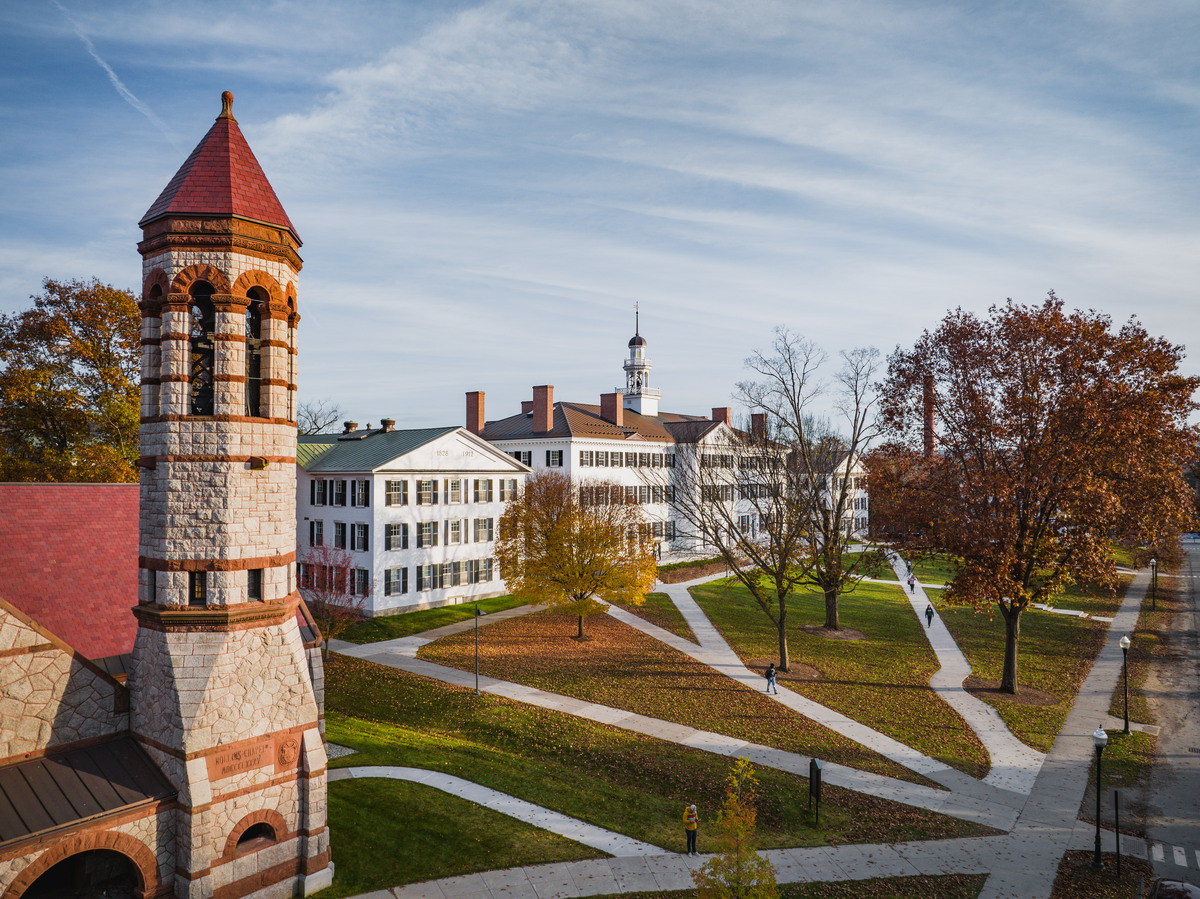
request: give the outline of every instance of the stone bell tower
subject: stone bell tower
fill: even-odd
[[[219,117],[141,220],[143,257],[139,579],[138,630],[130,674],[131,730],[177,788],[175,894],[182,899],[288,898],[327,886],[332,876],[326,817],[326,757],[319,729],[320,712],[298,625],[295,568],[295,425],[298,235],[238,127],[227,91]]]

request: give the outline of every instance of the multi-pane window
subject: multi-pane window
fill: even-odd
[[[594,462],[596,467],[606,467],[608,464],[608,451],[596,451],[594,457]]]
[[[499,479],[499,500],[503,502],[517,499],[517,479]]]
[[[638,488],[635,486],[624,486],[624,498],[626,502],[636,503],[638,498]]]
[[[187,573],[189,577],[188,600],[188,605],[194,607],[203,607],[207,605],[207,588],[206,573],[202,571],[191,571]]]
[[[549,467],[563,467],[563,450],[546,450],[546,465]]]
[[[580,450],[580,458],[579,465],[582,467],[592,467],[594,463],[594,451],[584,451]]]
[[[385,482],[385,505],[390,506],[399,506],[408,504],[408,480],[389,480]]]
[[[345,522],[334,522],[333,546],[337,549],[345,549],[347,544],[347,528]]]
[[[663,487],[659,485],[651,485],[651,502],[656,503],[663,503]]]
[[[623,463],[623,454],[620,452],[614,451],[609,454],[609,465],[612,467],[622,467]]]
[[[660,539],[663,537],[664,529],[664,523],[660,521],[652,522],[651,528],[653,537]]]
[[[676,458],[675,454],[671,453],[669,454],[665,454],[664,459],[664,466],[670,468],[676,467]]]
[[[447,479],[444,483],[444,501],[448,504],[458,504],[463,502],[463,481],[460,479]]]
[[[351,595],[360,596],[367,596],[370,592],[370,572],[366,569],[360,569],[351,570],[350,587],[350,591]]]
[[[417,480],[417,496],[416,501],[418,505],[430,505],[437,504],[438,499],[437,480]]]
[[[494,518],[477,518],[474,522],[474,542],[488,542],[494,539]]]
[[[532,466],[532,451],[512,451],[510,454],[516,459],[527,466]]]
[[[665,523],[665,536],[667,540],[675,540],[677,537],[676,522],[672,520]]]
[[[625,452],[625,467],[637,467],[638,461],[638,454],[631,452]]]
[[[309,522],[309,546],[319,546],[323,545],[323,521],[315,520]]]
[[[418,592],[440,589],[443,586],[442,581],[442,576],[443,566],[436,564],[416,566],[417,576],[417,581],[416,588]]]
[[[328,482],[321,479],[315,479],[310,482],[310,505],[317,506],[322,506],[327,504],[328,488]]]
[[[417,525],[417,548],[429,547],[438,545],[438,522],[422,522]]]
[[[385,527],[385,551],[408,549],[408,525],[405,523],[388,523]]]
[[[487,558],[463,563],[463,575],[466,583],[471,584],[485,582],[490,582],[493,578],[493,559]]]
[[[369,551],[369,524],[363,523],[353,523],[351,530],[351,550],[363,552]]]
[[[664,498],[667,503],[675,503],[675,485],[668,485],[664,487]]]
[[[347,492],[347,481],[344,479],[329,481],[330,495],[330,505],[346,507],[347,500],[346,496]]]
[[[650,490],[648,485],[640,485],[638,488],[638,494],[637,501],[641,504],[647,504],[650,500]]]
[[[445,533],[445,545],[457,545],[466,542],[466,530],[465,526],[466,522],[459,520],[449,520],[444,523]]]
[[[456,561],[442,564],[442,574],[443,586],[459,586],[462,582],[462,563]]]
[[[385,596],[400,595],[408,592],[408,575],[407,568],[396,568],[384,570],[384,590]]]
[[[639,467],[651,467],[651,453],[639,453],[638,462]]]
[[[366,479],[354,480],[350,482],[351,490],[351,505],[357,507],[368,507],[370,504],[369,500],[370,494],[370,481]]]
[[[739,515],[739,529],[741,533],[746,534],[751,531],[751,515]]]
[[[473,484],[474,492],[474,503],[493,502],[493,483],[491,479],[475,479]]]

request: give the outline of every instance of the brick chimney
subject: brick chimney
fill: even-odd
[[[532,413],[534,406],[533,400],[527,400],[521,402],[521,413],[524,415],[528,415]]]
[[[548,433],[553,430],[553,385],[542,385],[533,387],[534,394],[533,403],[533,433],[538,434]]]
[[[712,420],[722,422],[728,426],[732,427],[731,407],[712,407]]]
[[[752,413],[751,418],[751,432],[754,439],[761,441],[765,441],[767,432],[767,415],[764,413]]]
[[[621,395],[616,393],[601,394],[600,401],[601,417],[605,420],[619,427],[623,427],[623,413],[624,409]]]
[[[483,391],[466,392],[466,422],[465,427],[471,432],[477,435],[482,435],[485,424],[485,395]]]
[[[394,419],[382,418],[380,422],[380,427],[383,432],[389,432],[394,431],[395,421]]]
[[[926,458],[930,458],[934,455],[935,446],[934,427],[935,401],[934,378],[933,374],[925,374],[923,381],[923,433],[924,453]]]

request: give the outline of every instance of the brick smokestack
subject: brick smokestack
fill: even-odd
[[[623,413],[624,409],[621,395],[616,393],[607,393],[600,396],[601,417],[605,420],[619,427],[623,427]]]
[[[923,433],[924,453],[927,459],[934,455],[935,446],[934,427],[935,404],[934,375],[926,374],[923,380]]]
[[[468,430],[477,435],[482,435],[485,422],[484,417],[485,395],[483,391],[466,392],[466,421],[465,426]]]
[[[548,433],[553,430],[553,385],[542,385],[533,387],[534,394],[533,401],[533,433],[538,434]]]
[[[533,400],[526,400],[521,402],[521,414],[528,415],[532,413],[534,406]]]
[[[767,415],[764,413],[752,413],[751,418],[751,431],[752,435],[756,440],[763,441],[766,439],[767,429]]]
[[[731,407],[712,407],[712,420],[722,422],[728,426],[732,427]]]

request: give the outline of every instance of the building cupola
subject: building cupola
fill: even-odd
[[[645,416],[657,416],[660,396],[660,391],[649,387],[648,379],[651,363],[646,354],[647,341],[640,334],[640,313],[635,303],[635,334],[628,342],[629,356],[623,367],[626,374],[626,387],[617,391],[623,395],[623,407]]]

